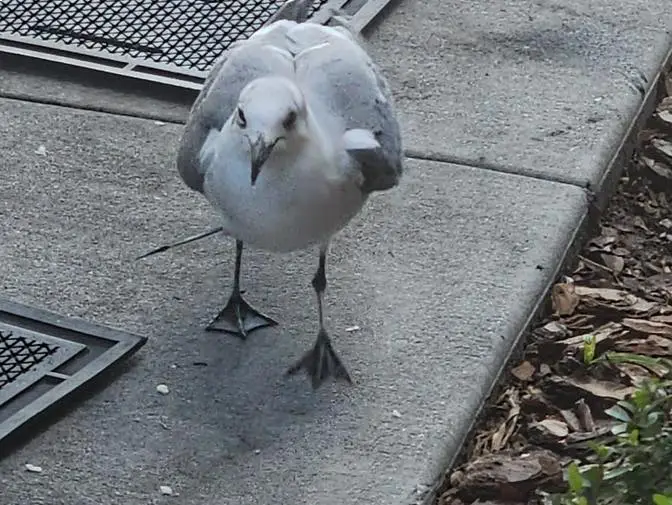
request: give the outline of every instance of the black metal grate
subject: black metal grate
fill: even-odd
[[[23,433],[29,435],[35,431],[29,428],[41,419],[48,420],[47,412],[74,399],[73,393],[86,387],[90,382],[109,368],[138,350],[145,342],[146,338],[112,329],[90,324],[80,320],[73,320],[53,313],[0,299],[0,457],[6,453],[4,443]]]
[[[53,354],[58,350],[58,346],[20,336],[14,336],[12,332],[6,332],[0,331],[0,389],[16,380],[22,375],[40,364],[44,359]]]
[[[0,0],[0,33],[27,37],[163,63],[206,72],[217,57],[235,41],[248,38],[265,23],[287,0],[28,0]],[[314,0],[312,14],[329,0]]]

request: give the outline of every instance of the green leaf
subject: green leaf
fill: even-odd
[[[617,402],[617,406],[618,405],[627,411],[631,412],[629,413],[634,413],[636,409],[636,406],[630,402],[623,400]]]
[[[610,447],[603,444],[599,444],[592,441],[588,441],[588,447],[593,450],[596,456],[601,460],[605,460],[608,458],[612,451]]]
[[[629,353],[608,352],[606,354],[607,360],[613,363],[629,363],[639,365],[650,369],[658,366],[662,363],[660,359],[647,356]]]
[[[614,425],[611,429],[611,433],[614,435],[620,435],[627,432],[628,430],[628,424],[626,423],[619,423]]]
[[[655,505],[672,505],[672,497],[663,495],[661,494],[654,494],[653,497],[653,501]]]
[[[569,466],[567,470],[567,478],[571,491],[576,494],[580,494],[584,488],[582,476],[576,462],[572,462]]]
[[[605,411],[606,414],[619,421],[627,423],[631,420],[630,414],[622,407],[618,405],[615,405]]]
[[[621,465],[617,467],[610,470],[608,470],[604,473],[604,480],[611,480],[625,474],[630,472],[631,468],[626,465]]]
[[[583,481],[584,489],[590,489],[591,495],[598,495],[600,492],[604,478],[604,466],[597,464],[586,465],[581,468],[581,474]],[[583,495],[590,496],[584,492]]]
[[[587,366],[592,363],[595,357],[596,347],[596,338],[594,334],[584,336],[583,356],[584,362]]]

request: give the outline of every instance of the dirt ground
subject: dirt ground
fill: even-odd
[[[546,314],[527,337],[522,359],[514,363],[499,396],[492,399],[485,409],[467,447],[461,464],[446,474],[437,505],[455,505],[512,503],[535,504],[540,502],[538,491],[556,492],[566,490],[562,469],[572,460],[586,458],[590,441],[609,441],[611,425],[603,411],[629,395],[642,380],[661,372],[643,361],[639,364],[616,359],[600,360],[605,352],[632,353],[646,357],[672,356],[672,75],[664,78],[664,96],[644,130],[640,132],[637,150],[619,183],[619,188],[601,218],[598,231],[582,250],[576,268],[557,283],[549,294]]]

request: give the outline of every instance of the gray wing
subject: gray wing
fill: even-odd
[[[296,56],[296,68],[297,78],[305,91],[319,107],[326,107],[329,113],[339,118],[346,130],[363,129],[371,131],[380,145],[381,149],[359,149],[348,151],[359,167],[364,177],[363,190],[367,192],[387,190],[398,184],[403,172],[403,149],[399,124],[396,116],[392,95],[387,82],[381,71],[357,41],[356,37],[342,28],[335,29],[308,23],[293,28],[288,35],[302,52]]]
[[[220,130],[235,109],[241,91],[248,83],[257,78],[271,74],[292,77],[294,73],[292,56],[283,46],[286,41],[285,34],[296,23],[282,20],[268,27],[263,28],[248,39],[235,45],[216,61],[206,79],[203,87],[192,107],[184,129],[177,155],[177,167],[181,177],[191,189],[202,192],[204,174],[199,161],[200,151],[211,129]]]

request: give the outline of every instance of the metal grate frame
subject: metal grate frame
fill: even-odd
[[[286,0],[5,0],[0,3],[0,58],[3,53],[47,61],[199,91],[214,61],[234,43],[248,38],[261,27],[282,15]],[[332,9],[341,9],[352,17],[353,26],[361,32],[391,0],[313,0],[311,22],[329,23]]]
[[[6,454],[5,444],[10,442],[37,422],[45,419],[47,413],[73,399],[73,394],[81,390],[113,365],[128,357],[145,344],[146,338],[78,320],[62,317],[50,312],[0,299],[0,454]]]

